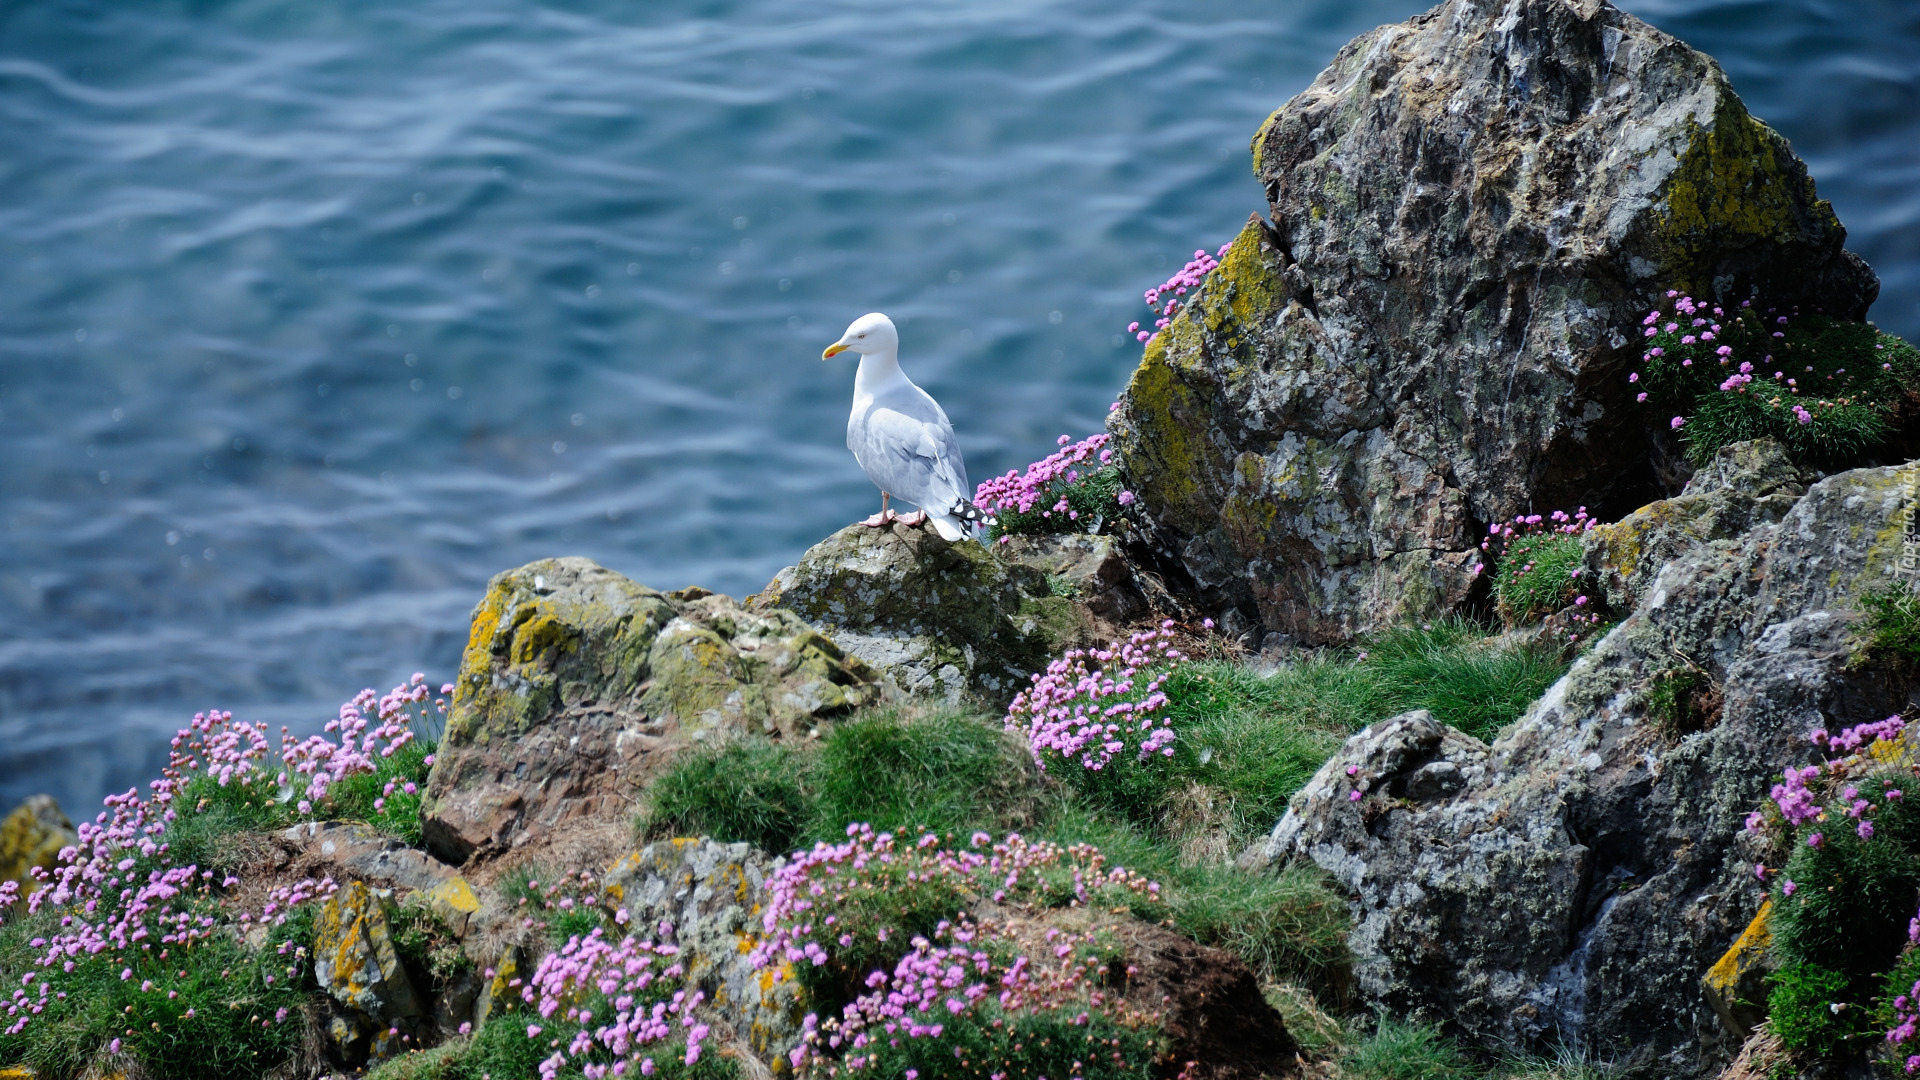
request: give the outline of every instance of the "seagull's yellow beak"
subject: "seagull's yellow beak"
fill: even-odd
[[[833,344],[825,349],[822,354],[823,361],[849,349],[851,347],[844,342]]]

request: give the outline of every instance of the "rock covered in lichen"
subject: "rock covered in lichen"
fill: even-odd
[[[1764,898],[1752,868],[1764,855],[1742,822],[1765,798],[1773,775],[1813,757],[1808,731],[1875,720],[1906,707],[1911,687],[1890,673],[1856,663],[1853,624],[1860,595],[1883,586],[1901,550],[1905,510],[1920,493],[1920,464],[1846,472],[1815,483],[1776,521],[1763,514],[1742,536],[1702,540],[1674,556],[1647,585],[1634,610],[1514,725],[1485,749],[1410,717],[1368,730],[1337,754],[1295,799],[1261,857],[1310,860],[1330,872],[1351,897],[1356,974],[1363,993],[1390,1009],[1436,1017],[1485,1046],[1564,1044],[1604,1055],[1632,1047],[1633,1063],[1663,1077],[1711,1075],[1740,1045],[1720,1023],[1699,982],[1746,927]],[[1655,689],[1678,673],[1701,681],[1719,707],[1714,713],[1664,707]],[[1458,786],[1417,797],[1418,776],[1444,760]]]
[[[972,540],[949,544],[928,528],[848,526],[808,550],[797,565],[782,570],[751,602],[756,611],[791,611],[834,638],[845,649],[887,675],[904,693],[952,700],[966,695],[1004,704],[1065,648],[1091,640],[1096,630],[1088,609],[1077,602],[1074,590],[1084,587],[1092,593],[1119,579],[1110,538],[1025,538],[1018,553],[1004,555]]]
[[[78,843],[78,837],[73,825],[51,795],[40,794],[29,797],[0,822],[0,881],[13,881],[20,886],[19,896],[27,896],[38,888],[40,882],[31,875],[34,868],[49,869],[55,866],[62,848]]]
[[[754,733],[778,737],[805,736],[825,719],[879,700],[878,674],[788,611],[748,611],[730,598],[696,588],[663,594],[579,557],[540,561],[496,576],[475,612],[446,730],[426,790],[422,816],[428,847],[453,864],[539,840],[570,820],[625,821],[637,791],[682,746]]]
[[[1355,38],[1311,86],[1270,117],[1252,141],[1255,171],[1267,192],[1271,219],[1251,222],[1207,280],[1149,346],[1110,426],[1150,539],[1194,578],[1207,608],[1241,607],[1273,629],[1320,642],[1458,606],[1470,596],[1472,552],[1486,523],[1552,507],[1632,506],[1667,489],[1650,461],[1678,458],[1666,417],[1634,402],[1627,375],[1638,355],[1639,320],[1667,288],[1730,303],[1752,296],[1860,318],[1878,291],[1872,271],[1843,249],[1844,230],[1783,138],[1748,114],[1712,59],[1601,0],[1449,0],[1430,12]]]
[[[706,991],[710,1005],[727,1019],[735,1037],[760,1058],[784,1068],[786,1052],[799,1042],[803,1016],[794,979],[777,977],[779,968],[757,969],[750,955],[761,939],[767,877],[780,863],[745,843],[719,844],[707,839],[677,839],[650,844],[616,862],[601,881],[608,908],[627,910],[631,931],[671,942],[679,948],[678,961],[686,965],[687,983]]]
[[[1590,574],[1608,606],[1622,613],[1632,610],[1636,600],[1670,560],[1707,541],[1736,539],[1760,523],[1778,521],[1806,491],[1807,476],[1789,460],[1783,448],[1771,439],[1735,443],[1718,451],[1713,459],[1693,475],[1679,496],[1650,504],[1614,523],[1584,533],[1584,572]]]
[[[395,948],[388,917],[392,894],[355,881],[348,883],[325,901],[314,921],[314,979],[338,1007],[327,1024],[330,1046],[337,1057],[350,1065],[388,1057],[403,1049],[398,1034],[417,1036],[418,1022],[426,1013]]]

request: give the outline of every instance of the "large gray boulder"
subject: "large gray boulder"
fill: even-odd
[[[749,611],[729,597],[694,588],[663,594],[580,557],[544,560],[496,576],[476,609],[446,728],[421,807],[426,843],[433,854],[454,865],[546,842],[584,823],[622,839],[640,789],[685,747],[696,742],[718,743],[750,734],[778,738],[809,737],[822,722],[881,699],[880,675],[788,611]]]
[[[1311,86],[1271,116],[1253,139],[1253,165],[1270,204],[1148,349],[1110,425],[1149,538],[1196,581],[1204,608],[1241,608],[1270,629],[1314,643],[1455,607],[1468,598],[1475,547],[1486,523],[1526,511],[1583,505],[1617,514],[1677,488],[1686,477],[1663,417],[1633,403],[1626,376],[1638,354],[1637,321],[1667,288],[1733,302],[1753,295],[1861,318],[1879,289],[1872,271],[1843,248],[1845,231],[1784,139],[1748,114],[1715,61],[1601,0],[1449,0],[1427,13],[1355,38]]]
[[[1880,719],[1910,704],[1908,684],[1855,661],[1858,598],[1892,580],[1920,480],[1920,464],[1845,472],[1816,483],[1780,514],[1724,502],[1727,513],[1752,512],[1752,527],[1732,538],[1698,540],[1657,572],[1630,614],[1518,721],[1488,747],[1415,713],[1378,724],[1356,735],[1301,792],[1254,861],[1308,860],[1327,870],[1351,897],[1356,972],[1363,995],[1391,1009],[1432,1017],[1487,1047],[1563,1043],[1604,1057],[1629,1056],[1651,1076],[1709,1076],[1739,1048],[1701,993],[1700,979],[1747,925],[1764,897],[1751,868],[1760,857],[1742,820],[1765,799],[1772,775],[1812,757],[1807,731]],[[1686,710],[1661,703],[1653,688],[1676,678],[1697,692]],[[1654,505],[1647,520],[1683,519],[1690,508]],[[1754,453],[1755,477],[1767,475],[1765,453]]]

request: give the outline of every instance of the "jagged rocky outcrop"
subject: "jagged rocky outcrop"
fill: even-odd
[[[1152,576],[1133,567],[1112,535],[1025,536],[991,547],[972,541],[949,543],[930,530],[897,524],[882,529],[851,525],[809,549],[796,565],[783,569],[749,604],[755,610],[790,610],[884,675],[903,693],[952,700],[967,696],[999,706],[1008,701],[1066,648],[1088,644],[1153,613],[1165,591]]]
[[[786,610],[748,611],[731,598],[696,588],[663,594],[579,557],[539,561],[494,577],[474,616],[445,733],[426,790],[422,817],[429,849],[450,864],[491,857],[552,835],[563,821],[621,823],[631,816],[636,792],[684,745],[757,733],[780,738],[804,737],[825,719],[880,700],[882,687],[875,671]]]
[[[1518,721],[1488,747],[1414,713],[1359,733],[1320,770],[1252,860],[1308,860],[1327,870],[1351,897],[1356,974],[1363,994],[1391,1009],[1427,1015],[1488,1046],[1564,1043],[1604,1056],[1628,1056],[1656,1076],[1708,1076],[1739,1047],[1701,991],[1700,979],[1748,925],[1763,898],[1742,818],[1764,800],[1771,775],[1809,758],[1808,730],[1876,720],[1910,705],[1908,684],[1854,659],[1857,598],[1890,582],[1920,486],[1920,464],[1849,471],[1814,483],[1798,498],[1764,446],[1724,454],[1716,494],[1702,490],[1643,510],[1641,536],[1678,549],[1681,532],[1662,523],[1714,518],[1696,513],[1701,500],[1722,499],[1719,520],[1751,522],[1738,536],[1695,539],[1638,590],[1634,610]],[[1699,692],[1694,709],[1659,705],[1653,687],[1677,677]]]
[[[1314,643],[1459,606],[1471,597],[1471,554],[1486,523],[1523,512],[1587,505],[1611,517],[1677,487],[1686,470],[1664,421],[1633,402],[1627,380],[1639,319],[1664,289],[1733,301],[1755,295],[1861,318],[1879,289],[1872,271],[1843,248],[1845,231],[1784,139],[1747,113],[1714,60],[1601,0],[1449,0],[1427,13],[1355,38],[1311,86],[1272,115],[1253,139],[1253,163],[1270,205],[1150,345],[1110,425],[1149,538],[1196,582],[1204,608],[1242,608],[1266,627]]]

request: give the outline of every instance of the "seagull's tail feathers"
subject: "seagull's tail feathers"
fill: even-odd
[[[930,514],[929,519],[941,537],[951,543],[970,537],[978,525],[987,518],[986,513],[972,503],[964,499],[957,499],[954,505],[941,514]]]

